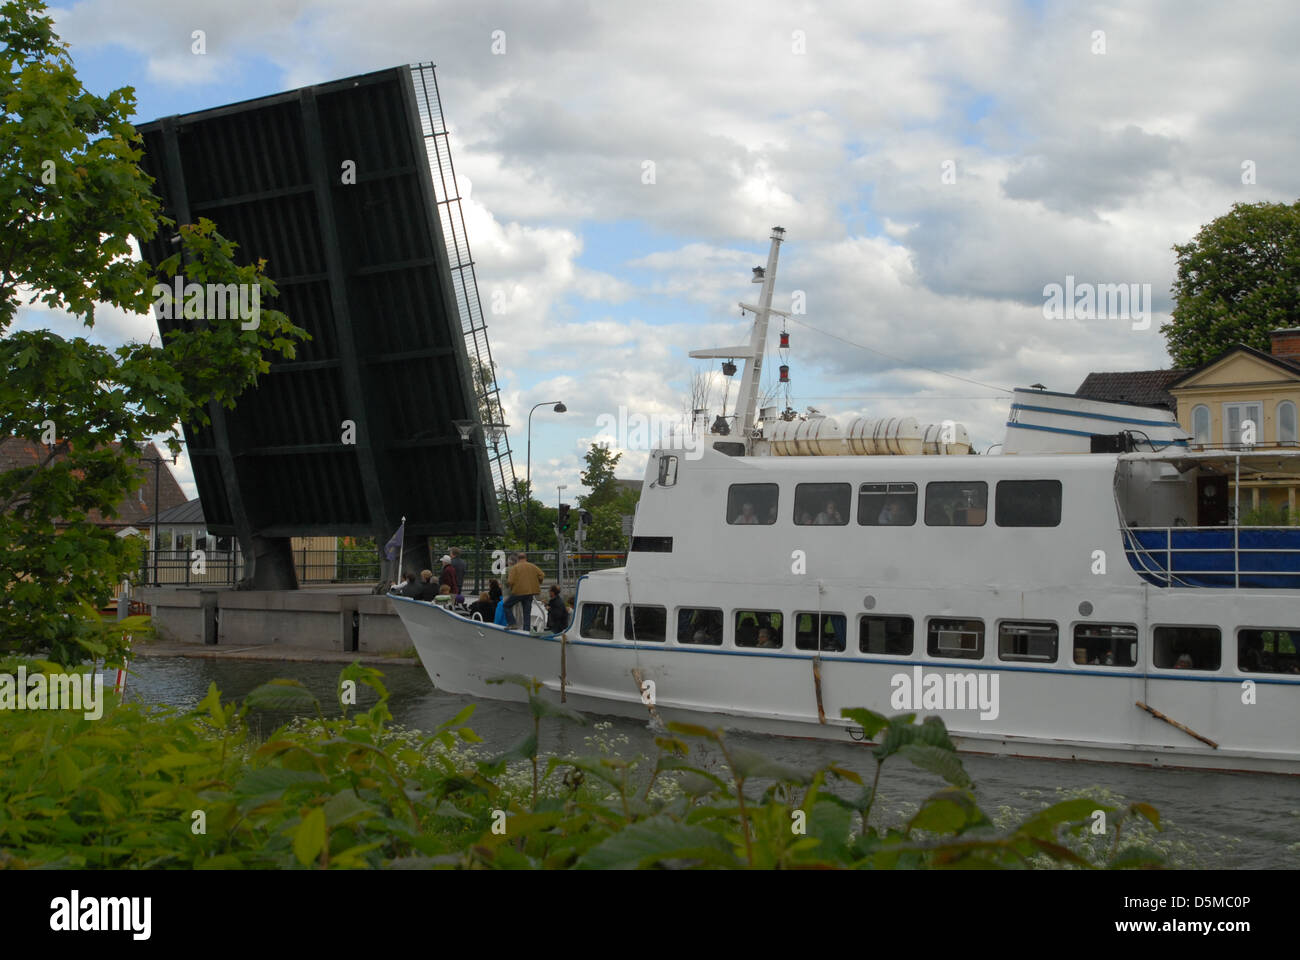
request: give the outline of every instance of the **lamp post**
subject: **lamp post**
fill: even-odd
[[[564,413],[567,409],[562,401],[545,401],[534,405],[529,412],[527,432],[526,492],[527,499],[531,501],[531,418],[534,412],[538,407],[553,404],[553,411],[557,413]],[[525,532],[525,555],[530,551],[530,513],[526,502],[524,506]]]
[[[483,424],[469,420],[454,420],[453,423],[460,435],[462,442],[462,449],[471,449],[476,446],[471,439],[475,427],[479,427],[483,432],[484,451],[486,455],[486,443],[489,435],[495,447],[508,428],[508,424],[489,423]],[[475,533],[475,557],[474,574],[476,591],[481,589],[481,511],[482,499],[480,465],[475,453],[476,470],[475,499],[476,510]]]
[[[557,485],[557,512],[561,506],[562,496],[562,491],[568,488],[566,484]]]

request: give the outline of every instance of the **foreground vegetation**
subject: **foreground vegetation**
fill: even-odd
[[[543,723],[584,723],[584,717],[539,696],[539,684],[519,676],[501,679],[525,687],[534,729],[516,745],[494,755],[466,725],[472,705],[427,736],[393,727],[380,672],[354,664],[339,675],[341,703],[368,686],[373,707],[328,718],[310,693],[295,681],[273,681],[252,691],[241,704],[223,703],[215,685],[192,712],[119,703],[92,722],[73,712],[0,712],[0,867],[137,868],[526,868],[756,867],[760,868],[1141,867],[1160,865],[1160,857],[1133,838],[1160,826],[1155,811],[1142,803],[1119,807],[1083,797],[1053,804],[1000,831],[978,807],[966,774],[941,722],[907,715],[887,718],[863,709],[844,713],[879,745],[862,749],[869,776],[833,764],[806,772],[729,743],[719,730],[669,723],[653,759],[625,760],[594,736],[590,755],[541,758],[537,746]],[[883,766],[902,757],[946,782],[905,822],[885,826],[872,817]],[[261,741],[250,734],[250,715],[266,709],[300,714]]]

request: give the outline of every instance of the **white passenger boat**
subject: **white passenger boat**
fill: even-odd
[[[1300,472],[1300,455],[1283,451],[1201,451],[1118,432],[1120,452],[963,456],[964,431],[945,423],[941,437],[911,421],[773,423],[753,414],[782,231],[775,229],[750,344],[698,354],[746,360],[734,433],[711,436],[695,454],[672,447],[651,453],[626,568],[596,572],[579,581],[573,621],[562,634],[525,633],[464,619],[435,605],[392,597],[436,688],[483,698],[520,699],[521,688],[486,682],[507,673],[533,676],[574,708],[595,713],[677,720],[794,737],[860,740],[862,731],[840,716],[845,707],[941,716],[959,749],[992,754],[1300,774],[1300,528],[1237,528],[1224,508],[1231,477]],[[1047,394],[1032,406],[1071,407]],[[1087,416],[1120,421],[1090,403]]]

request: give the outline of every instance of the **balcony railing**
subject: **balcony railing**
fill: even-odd
[[[1300,528],[1290,527],[1217,527],[1122,528],[1127,559],[1134,570],[1148,582],[1163,587],[1262,588],[1300,589]]]

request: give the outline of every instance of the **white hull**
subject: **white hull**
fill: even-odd
[[[632,671],[653,682],[659,718],[763,734],[850,742],[860,739],[860,732],[839,716],[842,707],[864,707],[886,715],[902,712],[891,704],[892,677],[914,670],[990,672],[999,675],[1001,711],[997,719],[981,719],[978,711],[906,710],[942,718],[959,750],[971,753],[1214,770],[1300,774],[1300,754],[1293,736],[1290,749],[1260,749],[1222,741],[1214,749],[1134,706],[1139,699],[1203,732],[1217,733],[1211,717],[1240,698],[1240,685],[1141,675],[1010,667],[1000,664],[822,654],[820,668],[824,723],[818,715],[812,652],[777,651],[568,639],[556,634],[531,635],[465,619],[424,602],[391,597],[436,688],[447,692],[497,700],[523,700],[519,686],[486,682],[507,673],[536,677],[558,701],[563,668],[566,704],[580,711],[649,720],[651,716]],[[1276,723],[1293,732],[1295,717],[1283,718],[1263,702],[1257,706],[1262,730]]]

